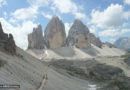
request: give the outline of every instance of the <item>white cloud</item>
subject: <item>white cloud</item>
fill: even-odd
[[[71,1],[73,0],[52,0],[52,2],[51,9],[55,12],[57,9],[61,12],[59,13],[65,14],[70,13],[74,15],[76,17],[74,18],[81,19],[86,19],[86,15],[83,13],[82,13],[78,11],[83,10],[82,6],[75,5],[77,4]]]
[[[65,26],[66,36],[68,36],[69,31],[72,24],[73,23],[65,23]]]
[[[83,13],[75,12],[74,15],[75,13],[75,18],[80,19],[85,19],[86,17],[87,16]]]
[[[5,19],[6,18],[8,17],[7,12],[4,12],[3,14]]]
[[[12,17],[14,17],[10,19],[10,22],[15,23],[19,21],[29,20],[33,20],[36,19],[38,14],[42,14],[38,12],[40,12],[39,9],[39,8],[48,6],[48,5],[50,2],[50,0],[27,0],[30,5],[30,6],[26,8],[22,8],[18,9],[13,12],[12,13]],[[46,15],[44,14],[45,17],[50,18],[50,15]]]
[[[97,27],[95,25],[91,25],[89,29],[91,33],[95,33],[97,29]]]
[[[37,17],[38,9],[38,8],[34,6],[35,7],[31,7],[18,9],[14,12],[12,14],[13,18],[11,18],[11,22],[13,20],[14,21],[18,21],[23,20],[23,21],[28,19],[32,19]]]
[[[48,5],[50,0],[27,0],[31,6],[43,7]]]
[[[28,45],[28,41],[27,38],[28,34],[32,32],[34,26],[35,28],[36,26],[36,24],[30,21],[26,21],[21,24],[23,25],[16,24],[18,25],[14,26],[7,21],[3,18],[0,18],[1,24],[2,22],[3,29],[5,33],[12,33],[14,37],[14,39],[16,43],[17,46],[23,49],[26,49]]]
[[[124,3],[130,5],[130,0],[124,0]]]
[[[124,23],[123,24],[123,25],[121,26],[126,27],[130,24],[126,22]]]
[[[109,30],[105,30],[101,32],[99,32],[99,36],[105,37],[109,36],[113,36],[111,37],[120,35],[130,32],[130,29],[126,29],[120,30],[113,29]]]
[[[47,7],[47,8],[49,7],[55,14],[56,12],[54,11],[58,10],[60,13],[65,14],[70,13],[76,17],[74,18],[82,19],[86,19],[86,15],[83,13],[79,12],[80,10],[81,8],[82,10],[81,6],[77,6],[74,2],[71,1],[73,0],[27,0],[30,5],[29,7],[25,8],[18,9],[12,13],[13,18],[10,19],[10,22],[14,22],[12,23],[22,20],[33,19],[37,18],[37,15],[40,14],[41,14],[45,17],[49,19],[53,16],[50,14],[46,14],[45,11],[40,11],[39,8]],[[43,13],[38,13],[41,12]]]
[[[62,13],[65,13],[76,12],[78,9],[77,5],[70,0],[52,0],[53,3],[52,6],[54,8],[60,9],[58,10]]]
[[[124,12],[124,14],[123,14],[125,19],[129,20],[128,19],[130,18],[130,11],[126,11],[128,12]]]
[[[52,15],[44,13],[43,11],[42,14],[45,18],[51,19],[52,17]]]
[[[0,0],[0,9],[3,5],[7,5],[7,1],[5,0]]]
[[[109,7],[102,12],[97,10],[92,10],[91,17],[92,15],[92,20],[91,21],[92,23],[97,25],[97,27],[105,28],[118,27],[122,24],[123,16],[123,6],[118,4],[113,5],[115,4],[111,4]]]
[[[111,42],[113,44],[116,40],[117,39],[111,38],[110,37],[109,42]]]

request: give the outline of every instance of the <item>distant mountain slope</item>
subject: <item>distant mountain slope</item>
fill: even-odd
[[[114,44],[116,44],[114,45],[121,49],[128,50],[130,50],[130,37],[123,37],[119,38],[118,40],[116,40]]]

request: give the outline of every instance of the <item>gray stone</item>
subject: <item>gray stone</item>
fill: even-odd
[[[91,43],[100,48],[102,48],[102,43],[100,39],[101,38],[96,37],[93,33],[90,33],[90,39]]]
[[[89,30],[80,20],[76,19],[73,24],[69,31],[68,37],[67,40],[67,46],[75,46],[79,48],[86,48],[90,46],[91,46],[90,39],[89,33],[90,35]]]
[[[64,24],[62,22],[57,16],[53,16],[53,17],[49,23],[48,24],[45,30],[45,37],[44,35],[46,43],[48,48],[58,48],[64,46],[66,43],[66,36]]]
[[[45,42],[43,35],[42,29],[41,25],[38,25],[38,27],[33,29],[33,32],[32,33],[28,35],[28,45],[29,43],[28,48],[29,49],[44,49],[46,47]]]

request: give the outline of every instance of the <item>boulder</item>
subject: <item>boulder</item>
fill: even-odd
[[[43,35],[41,24],[40,26],[39,24],[37,28],[33,28],[33,32],[32,33],[28,35],[28,49],[44,49],[46,47],[45,42]]]
[[[52,49],[57,48],[64,46],[66,43],[66,37],[65,28],[63,23],[57,16],[53,16],[53,17],[49,23],[48,24],[45,30],[45,34],[44,32],[45,36],[44,35],[46,43],[46,44],[48,48],[54,48]]]
[[[73,24],[69,31],[68,37],[67,40],[67,46],[75,46],[79,48],[86,48],[91,46],[90,39],[90,35],[89,30],[80,20],[76,19]]]

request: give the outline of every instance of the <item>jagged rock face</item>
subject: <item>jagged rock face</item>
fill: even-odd
[[[99,37],[98,39],[94,34],[90,33],[90,39],[91,43],[95,45],[100,48],[102,48],[102,43]]]
[[[38,27],[33,29],[33,32],[32,33],[28,35],[28,45],[29,43],[28,48],[29,49],[44,49],[45,47],[45,41],[43,35],[42,29],[41,25],[38,25]]]
[[[66,42],[66,36],[64,24],[62,22],[57,16],[54,16],[48,24],[45,30],[45,34],[44,32],[45,36],[44,35],[45,38],[47,47],[50,48],[58,48],[64,46]]]
[[[130,50],[130,37],[123,37],[119,38],[119,39],[115,41],[114,45],[121,49],[128,50]]]
[[[14,55],[15,53],[16,55],[16,47],[15,42],[13,38],[12,34],[9,34],[8,42],[5,44],[5,50],[9,52]]]
[[[7,40],[8,38],[8,34],[5,34],[3,31],[1,23],[0,24],[0,40]]]
[[[90,41],[90,37],[89,33],[90,35],[88,28],[79,20],[75,20],[71,28],[70,28],[67,40],[67,46],[75,46],[79,48],[86,48],[90,46],[91,46]]]
[[[12,35],[13,34],[9,34],[9,38],[7,33],[6,35],[3,31],[1,23],[0,24],[0,50],[8,52],[13,55],[17,54],[16,53],[16,47],[14,39]]]

